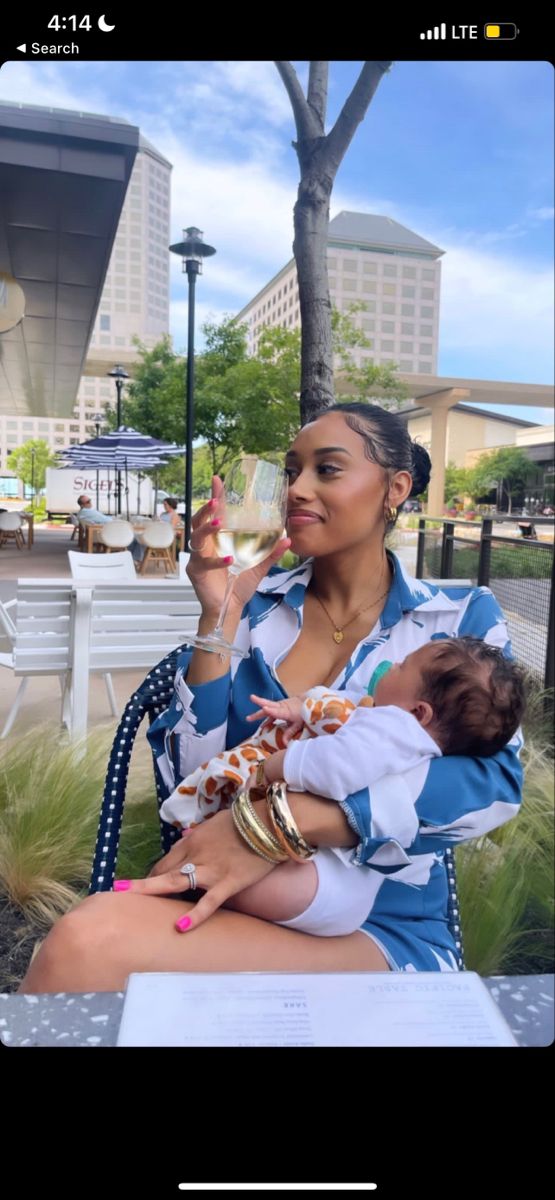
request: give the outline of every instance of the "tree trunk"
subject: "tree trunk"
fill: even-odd
[[[302,335],[301,342],[301,384],[300,395],[301,421],[303,425],[314,418],[321,409],[334,403],[333,363],[331,313],[327,267],[327,244],[331,187],[326,187],[317,169],[301,179],[294,211],[294,235],[293,249],[297,268]]]
[[[295,119],[298,141],[293,143],[300,164],[300,182],[294,212],[294,239],[293,248],[297,269],[301,323],[301,386],[300,395],[301,425],[313,419],[317,413],[334,402],[331,314],[327,268],[327,246],[330,200],[336,173],[359,123],[363,120],[378,85],[391,62],[366,62],[332,129],[325,135],[328,80],[328,62],[310,62],[308,90],[306,99],[293,67],[287,62],[275,62],[289,96]]]

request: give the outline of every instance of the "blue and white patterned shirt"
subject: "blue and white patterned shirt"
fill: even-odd
[[[449,756],[433,758],[402,774],[387,776],[349,796],[336,796],[358,839],[351,860],[363,869],[372,871],[375,888],[371,910],[363,928],[380,946],[394,970],[450,970],[455,968],[454,945],[447,926],[447,886],[443,855],[445,848],[486,833],[517,814],[521,797],[520,735],[515,735],[509,745],[492,757]],[[185,678],[191,650],[179,658],[173,699],[168,710],[153,723],[148,735],[167,794],[183,777],[216,754],[239,743],[254,731],[244,718],[252,711],[251,692],[278,700],[286,696],[277,673],[302,628],[304,596],[313,571],[311,559],[289,572],[273,567],[243,611],[235,642],[249,653],[246,659],[232,658],[231,670],[218,680],[188,688]],[[473,636],[502,648],[507,657],[512,655],[504,616],[489,589],[455,585],[441,589],[410,577],[394,554],[388,554],[394,574],[387,601],[374,629],[358,643],[348,663],[329,687],[366,693],[373,671],[383,660],[400,661],[427,642],[448,637]]]

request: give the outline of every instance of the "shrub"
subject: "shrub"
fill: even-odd
[[[526,723],[531,735],[523,750],[524,777],[522,809],[516,817],[487,836],[461,846],[457,851],[457,874],[466,967],[483,975],[553,972],[554,870],[553,846],[554,818],[553,762],[549,747],[551,739],[547,731],[552,698],[537,690],[529,703]]]
[[[111,734],[106,737],[90,736],[87,742],[52,746],[53,730],[45,727],[18,743],[10,743],[0,752],[0,895],[18,908],[34,925],[47,927],[83,895],[89,882]],[[118,866],[140,878],[160,851],[153,781],[149,779],[143,801],[126,806]]]
[[[552,551],[535,549],[518,544],[514,546],[500,545],[493,541],[491,556],[491,579],[507,578],[512,579],[535,579],[550,578],[552,566]],[[460,546],[455,541],[453,555],[454,577],[469,578],[476,577],[478,566],[479,542],[476,542],[476,548]],[[441,577],[441,542],[439,538],[434,545],[427,536],[424,557],[426,578]]]

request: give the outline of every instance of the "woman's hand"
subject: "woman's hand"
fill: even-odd
[[[206,889],[205,894],[176,927],[182,932],[198,927],[230,897],[263,878],[273,869],[273,865],[252,852],[236,831],[229,809],[217,813],[207,821],[187,832],[156,865],[148,878],[139,880],[120,881],[114,885],[114,891],[127,890],[147,895],[170,895],[187,891],[187,876],[180,872],[180,867],[189,862],[194,863],[197,887]]]
[[[215,554],[214,534],[221,522],[222,505],[224,490],[223,481],[217,475],[212,478],[212,499],[194,514],[191,524],[190,550],[191,556],[186,570],[202,607],[203,616],[208,617],[216,623],[224,598],[228,574],[227,567],[234,560],[220,557]],[[230,605],[240,615],[244,606],[253,595],[259,583],[268,572],[269,568],[281,557],[290,544],[290,538],[281,538],[269,556],[255,567],[242,572],[236,579]]]

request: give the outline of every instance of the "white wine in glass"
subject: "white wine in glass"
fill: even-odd
[[[209,651],[246,657],[248,653],[229,643],[223,635],[223,626],[237,575],[257,565],[267,557],[284,533],[287,497],[287,479],[282,467],[255,456],[246,455],[234,462],[226,475],[224,490],[218,515],[221,523],[213,535],[218,557],[233,557],[233,562],[228,569],[228,579],[224,599],[216,627],[209,635],[188,638],[186,643]]]

